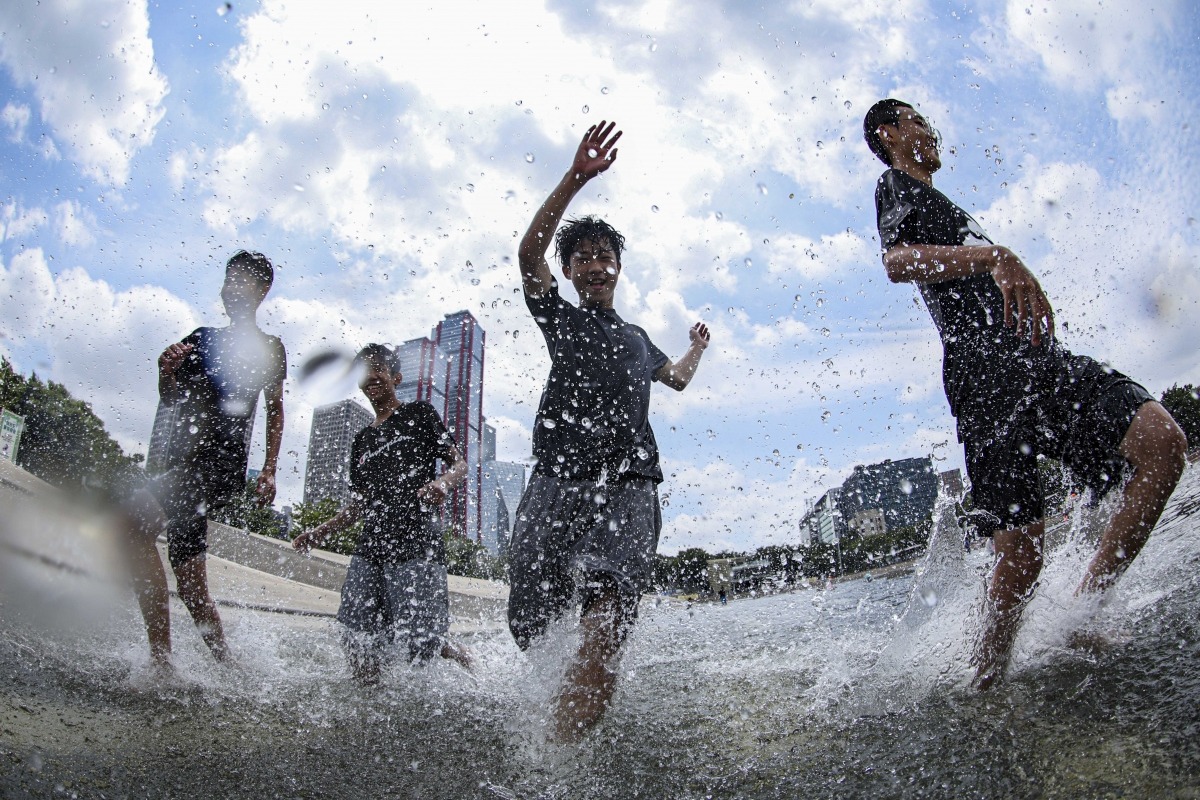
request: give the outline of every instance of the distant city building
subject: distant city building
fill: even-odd
[[[939,480],[930,456],[886,461],[875,464],[855,467],[852,475],[842,485],[839,503],[843,518],[849,521],[862,511],[873,509],[882,511],[887,530],[920,524],[930,518],[938,494]]]
[[[401,365],[402,379],[397,389],[397,397],[402,402],[424,401],[429,403],[443,416],[446,406],[447,372],[448,359],[446,353],[440,350],[433,339],[423,337],[405,342],[396,348]]]
[[[480,510],[482,499],[482,462],[484,351],[486,335],[475,318],[466,310],[447,315],[436,327],[434,335],[438,348],[447,354],[446,404],[443,420],[453,435],[468,465],[467,479],[452,491],[446,501],[451,524],[469,538],[481,543],[483,538]]]
[[[485,333],[473,316],[466,310],[447,315],[433,330],[430,337],[406,341],[397,347],[403,377],[396,394],[401,402],[425,401],[433,406],[454,438],[468,465],[467,479],[448,496],[442,512],[445,523],[469,538],[482,543],[484,536],[483,525],[480,513],[483,487],[482,464],[486,459],[483,450],[484,421],[482,413]]]
[[[350,451],[355,435],[374,420],[374,414],[352,400],[346,400],[317,408],[314,412],[309,441],[303,497],[305,504],[315,503],[332,497],[341,506],[345,506],[349,499],[349,481]]]
[[[523,464],[492,460],[483,462],[483,485],[481,511],[482,525],[482,537],[480,541],[492,554],[501,554],[507,550],[515,518],[515,513],[525,488],[526,468]]]
[[[919,525],[930,519],[945,473],[939,475],[934,469],[931,456],[856,466],[851,476],[838,487],[832,488],[821,497],[806,514],[799,526],[800,547],[818,542],[835,545],[848,535],[863,537],[882,534],[900,527]]]
[[[825,493],[813,506],[800,523],[801,538],[808,546],[818,542],[829,544],[839,542],[843,527],[840,510],[838,506],[838,498],[841,492],[841,488],[834,488]]]

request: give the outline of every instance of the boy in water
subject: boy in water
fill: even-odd
[[[432,512],[466,475],[467,465],[433,407],[425,402],[400,403],[395,393],[402,377],[397,353],[382,345],[370,344],[360,351],[354,363],[364,371],[359,385],[375,411],[376,419],[356,435],[350,453],[351,503],[335,517],[293,540],[293,547],[304,552],[362,518],[363,525],[341,594],[338,621],[348,629],[344,640],[354,677],[365,685],[377,682],[380,668],[379,654],[397,629],[406,635],[412,660],[426,660],[437,654],[471,667],[467,651],[446,639],[449,627],[448,586],[445,545]],[[435,474],[438,459],[450,466],[440,478]]]
[[[557,700],[556,723],[560,737],[574,740],[603,715],[615,688],[615,668],[619,649],[635,621],[639,599],[650,579],[661,523],[657,486],[662,479],[657,446],[648,418],[651,383],[656,380],[680,392],[690,383],[710,338],[705,324],[691,328],[689,349],[677,365],[665,356],[640,328],[624,321],[613,309],[614,295],[622,269],[623,236],[603,221],[589,216],[570,222],[554,235],[570,202],[586,183],[609,168],[617,157],[615,123],[590,127],[579,145],[570,169],[539,209],[520,243],[519,262],[526,303],[544,336],[553,363],[534,422],[533,451],[538,463],[517,512],[510,549],[509,627],[518,645],[524,650],[573,604],[577,593],[582,603],[582,639]],[[553,236],[563,275],[579,294],[579,308],[563,300],[545,255]]]
[[[1120,500],[1076,593],[1101,593],[1121,575],[1146,542],[1182,472],[1187,440],[1169,413],[1132,379],[1085,356],[1072,355],[1055,340],[1052,306],[1033,274],[1010,249],[993,244],[969,215],[933,187],[932,176],[940,167],[939,136],[910,104],[886,98],[873,105],[864,119],[864,134],[871,151],[889,167],[876,186],[876,206],[884,266],[892,282],[916,282],[943,340],[945,391],[963,443],[975,507],[986,512],[997,558],[988,591],[989,606],[975,659],[977,688],[986,689],[1003,675],[1023,607],[1031,597],[1043,565],[1044,499],[1038,483],[1038,455],[1060,460],[1098,496],[1121,485]]]
[[[220,617],[208,590],[206,567],[207,514],[245,490],[249,436],[259,393],[266,397],[266,456],[255,488],[260,502],[268,506],[276,496],[275,475],[284,422],[282,386],[286,375],[286,354],[280,339],[262,332],[256,324],[256,313],[273,283],[273,264],[262,254],[240,251],[229,259],[220,295],[231,324],[223,328],[200,328],[163,351],[158,360],[160,403],[175,406],[175,421],[160,474],[152,478],[146,488],[135,493],[130,502],[131,546],[140,608],[147,630],[153,662],[168,667],[171,650],[168,588],[155,540],[166,527],[169,560],[176,577],[179,594],[215,658],[224,662],[229,656]]]

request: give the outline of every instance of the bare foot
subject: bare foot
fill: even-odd
[[[455,661],[469,672],[473,671],[473,660],[468,649],[463,646],[454,642],[446,641],[443,645],[440,654],[442,658]]]

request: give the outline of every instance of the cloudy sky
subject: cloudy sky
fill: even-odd
[[[499,428],[501,458],[528,461],[531,421],[549,363],[540,337],[520,300],[516,241],[590,124],[614,118],[624,131],[617,165],[581,194],[571,211],[603,214],[628,236],[618,309],[674,357],[683,353],[691,323],[706,320],[714,338],[693,386],[681,395],[656,386],[652,419],[664,453],[664,553],[691,546],[743,548],[792,541],[805,506],[863,462],[931,454],[947,469],[963,463],[940,384],[940,353],[934,328],[911,286],[889,284],[879,259],[872,190],[882,168],[861,142],[861,114],[880,96],[912,101],[941,129],[948,151],[936,184],[1037,271],[1057,310],[1063,342],[1137,376],[1156,394],[1174,383],[1200,383],[1197,79],[1200,69],[1200,11],[1187,0],[1084,0],[980,2],[806,0],[761,4],[691,0],[467,3],[301,2],[154,4],[138,0],[13,0],[0,5],[0,353],[86,397],[126,449],[144,451],[155,406],[154,361],[161,348],[202,324],[224,324],[217,297],[224,261],[238,248],[262,250],[280,267],[260,324],[284,339],[290,359],[280,503],[299,501],[312,408],[354,391],[328,374],[300,382],[301,365],[319,351],[422,336],[446,313],[468,308],[488,331],[485,414]]]

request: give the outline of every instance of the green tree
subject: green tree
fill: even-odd
[[[306,532],[331,519],[342,509],[334,498],[326,498],[322,500],[310,503],[300,503],[295,506],[293,512],[293,527],[290,533],[293,538],[301,533]],[[340,532],[326,537],[320,549],[345,555],[352,555],[361,527],[361,521]]]
[[[688,591],[699,592],[705,592],[709,591],[708,574],[708,563],[711,557],[704,549],[699,547],[681,550],[675,558],[675,577],[672,585]]]
[[[503,562],[492,555],[487,549],[477,542],[459,534],[452,527],[444,533],[447,558],[447,570],[449,574],[467,577],[495,580],[504,580],[506,571]]]
[[[261,535],[276,538],[283,538],[283,531],[279,516],[270,506],[264,506],[259,503],[255,479],[249,479],[243,492],[234,498],[225,506],[214,513],[213,518],[220,522]]]
[[[126,455],[88,404],[73,397],[63,384],[41,381],[35,374],[24,380],[18,375],[7,360],[0,361],[0,404],[25,418],[25,427],[18,453],[18,464],[51,484],[67,489],[105,490],[125,486],[137,474],[144,457],[140,454]]]
[[[1182,386],[1174,385],[1162,394],[1161,403],[1172,415],[1187,436],[1189,449],[1200,446],[1200,389],[1193,385],[1189,384]]]

